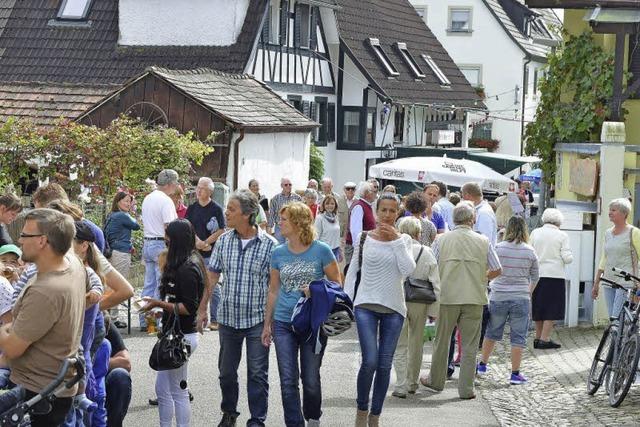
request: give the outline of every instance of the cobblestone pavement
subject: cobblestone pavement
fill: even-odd
[[[611,408],[602,387],[593,397],[586,394],[586,378],[603,329],[579,328],[558,329],[554,340],[562,344],[562,348],[557,350],[534,350],[531,342],[523,355],[521,371],[529,380],[528,384],[521,386],[510,386],[508,381],[510,370],[508,334],[502,343],[498,343],[494,354],[489,362],[489,371],[479,382],[479,391],[500,423],[504,425],[588,425],[592,426],[607,425],[640,425],[640,387],[632,386],[623,404],[618,408]]]
[[[586,376],[603,329],[586,328],[558,329],[554,339],[563,345],[560,350],[534,350],[531,345],[524,353],[521,372],[530,379],[528,384],[520,386],[509,386],[510,371],[508,333],[503,343],[498,343],[489,365],[489,372],[477,382],[478,399],[471,401],[460,401],[457,397],[456,380],[448,381],[443,393],[433,394],[421,388],[418,394],[402,399],[387,396],[380,425],[386,426],[461,425],[465,426],[492,425],[519,426],[612,425],[640,425],[640,386],[632,387],[624,403],[618,409],[609,407],[607,397],[601,389],[594,397],[586,395]],[[323,397],[323,426],[352,426],[355,408],[356,378],[360,358],[358,342],[354,330],[331,340],[326,352],[322,369]],[[217,381],[217,362],[218,334],[209,331],[201,339],[200,345],[190,363],[190,386],[196,398],[193,404],[192,426],[215,425],[219,419],[220,390]],[[134,395],[125,426],[158,425],[157,408],[149,406],[146,401],[154,395],[155,374],[147,367],[148,355],[154,342],[153,338],[136,333],[125,340],[132,353],[134,367],[133,378]],[[270,368],[269,426],[284,426],[275,354],[272,350]],[[244,359],[239,370],[241,394],[238,410],[243,414],[238,425],[242,425],[247,416],[245,363]],[[426,343],[423,373],[429,369],[433,343]],[[392,373],[389,395],[396,379]]]

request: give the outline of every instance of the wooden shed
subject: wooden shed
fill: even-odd
[[[212,132],[223,132],[213,142],[214,152],[207,157],[196,172],[198,176],[209,176],[216,181],[225,182],[233,188],[238,187],[238,176],[240,169],[237,164],[229,164],[231,159],[239,159],[238,149],[246,134],[272,134],[272,138],[265,139],[278,145],[278,134],[299,134],[309,138],[310,131],[319,126],[283,100],[264,84],[247,75],[229,74],[209,69],[185,70],[171,70],[152,66],[143,73],[125,83],[121,88],[107,96],[88,109],[77,118],[79,122],[104,128],[122,113],[138,118],[152,125],[165,125],[183,132],[193,131],[204,142]]]

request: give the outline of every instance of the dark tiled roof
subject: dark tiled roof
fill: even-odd
[[[49,0],[0,0],[0,81],[85,83],[94,84],[121,84],[153,65],[182,69],[209,67],[232,73],[242,73],[247,63],[259,30],[267,0],[250,0],[242,31],[235,44],[228,46],[149,47],[145,46],[127,47],[118,47],[118,0],[93,0],[88,18],[90,27],[69,27],[51,26],[47,23],[56,17],[60,1]]]
[[[230,121],[249,130],[270,129],[291,129],[295,128],[304,129],[311,129],[318,126],[317,122],[312,121],[290,105],[263,83],[258,81],[249,75],[229,74],[209,69],[183,70],[172,70],[156,67],[150,67],[148,72],[164,80],[188,96],[194,99],[216,113],[223,116]]]
[[[493,14],[508,34],[514,41],[525,53],[538,59],[545,59],[551,50],[551,47],[543,45],[538,43],[534,43],[532,39],[525,36],[511,18],[499,0],[483,0],[487,7]],[[563,25],[552,10],[542,9],[529,9],[534,13],[540,15],[548,29],[552,30],[552,27],[559,28]],[[527,8],[524,0],[501,0],[505,3],[511,2],[523,8]],[[562,40],[558,34],[551,30],[552,36],[551,40]]]
[[[473,89],[440,43],[416,12],[408,0],[336,0],[341,9],[336,11],[341,41],[346,45],[384,94],[395,102],[405,104],[430,104],[464,106],[483,106]],[[383,49],[399,72],[399,76],[390,79],[367,42],[368,38],[378,38]],[[404,42],[419,64],[426,77],[417,81],[393,45],[398,42]],[[441,87],[437,78],[420,56],[420,54],[430,55],[451,82],[450,88]]]
[[[0,124],[10,117],[31,119],[37,125],[47,127],[62,117],[67,118],[74,118],[110,93],[116,90],[118,86],[104,85],[90,85],[84,84],[80,85],[58,84],[21,83],[0,83]]]

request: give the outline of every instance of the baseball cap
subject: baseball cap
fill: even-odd
[[[76,221],[75,224],[76,233],[74,238],[79,241],[95,242],[96,238],[90,226],[86,222],[82,221]]]
[[[21,258],[22,252],[19,247],[13,244],[5,244],[7,245],[0,246],[0,255],[3,255],[9,253],[13,253],[17,255],[17,256]]]
[[[166,169],[161,171],[158,175],[157,180],[157,185],[162,186],[173,184],[177,184],[179,177],[178,173],[172,169]]]
[[[344,188],[354,188],[355,190],[356,186],[356,183],[349,181],[344,184]]]

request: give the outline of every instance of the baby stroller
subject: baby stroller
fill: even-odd
[[[82,358],[67,358],[64,362],[55,379],[50,383],[38,394],[30,399],[25,401],[26,392],[24,388],[18,386],[8,391],[4,394],[0,396],[0,427],[23,427],[30,426],[29,415],[36,410],[36,405],[48,407],[55,398],[55,393],[65,388],[69,389],[79,382],[83,377],[85,373],[84,363]],[[69,381],[63,382],[70,369],[75,369],[75,374]]]

